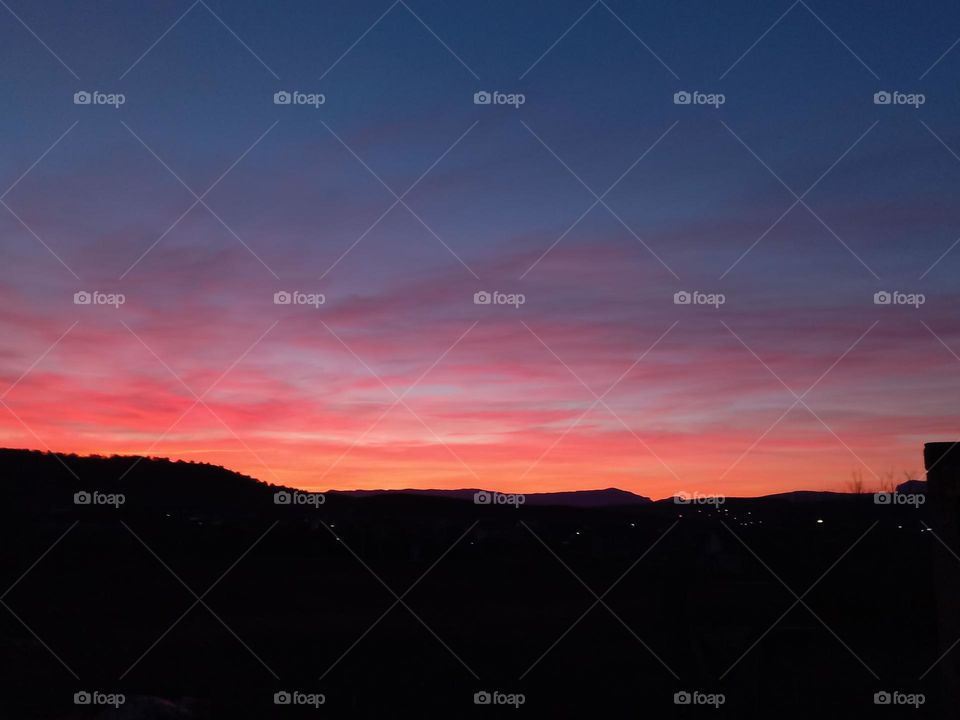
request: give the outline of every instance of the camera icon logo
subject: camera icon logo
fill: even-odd
[[[87,305],[91,304],[92,300],[92,294],[86,291],[79,291],[74,293],[73,300],[74,304],[79,305]]]
[[[287,291],[278,291],[274,293],[273,300],[274,304],[279,305],[288,305],[292,303],[292,294]]]
[[[492,697],[490,693],[486,691],[480,691],[475,693],[473,697],[475,705],[488,705],[492,703]]]
[[[875,693],[873,698],[874,704],[879,705],[888,705],[892,703],[892,697],[890,693],[886,691],[880,691]]]
[[[292,703],[292,696],[289,692],[285,691],[279,691],[274,694],[274,704],[279,705],[288,705]]]
[[[275,105],[287,105],[291,104],[292,100],[292,94],[286,91],[279,91],[275,93],[274,92],[273,101]]]
[[[692,94],[686,91],[679,91],[674,93],[673,100],[674,104],[679,105],[687,105],[691,104],[692,100]]]
[[[91,104],[92,100],[92,94],[86,91],[79,91],[73,94],[73,100],[74,104],[79,105],[87,105]]]
[[[874,93],[873,100],[874,104],[879,105],[887,105],[891,104],[892,100],[892,94],[886,91],[879,91]]]
[[[879,492],[874,494],[874,503],[880,505],[888,505],[892,504],[893,498],[893,493]]]
[[[679,705],[687,705],[691,704],[692,700],[691,694],[687,691],[679,691],[674,694],[674,704]]]
[[[86,491],[80,491],[75,493],[73,497],[74,504],[79,505],[89,505],[92,501],[92,497],[90,493]]]
[[[474,503],[480,505],[486,505],[492,503],[492,494],[486,491],[479,491],[474,494]]]
[[[291,504],[292,500],[291,492],[286,491],[279,491],[274,494],[274,504],[279,505],[287,505]]]
[[[492,294],[486,291],[479,291],[474,294],[474,305],[487,305],[491,304],[492,300]]]
[[[674,294],[673,298],[674,304],[679,305],[687,305],[691,304],[692,298],[691,293],[684,291],[679,291]]]
[[[491,104],[492,100],[492,96],[490,92],[484,91],[479,91],[474,93],[473,100],[475,105],[487,105]]]
[[[92,697],[90,693],[86,691],[79,691],[74,694],[73,698],[74,704],[79,705],[90,705],[92,702]]]
[[[883,291],[879,291],[874,294],[873,300],[875,305],[887,305],[891,304],[892,298],[891,292]]]

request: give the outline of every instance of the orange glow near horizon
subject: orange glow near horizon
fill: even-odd
[[[900,482],[907,476],[922,477],[921,437],[902,447],[872,446],[866,454],[877,463],[875,468],[859,463],[854,454],[826,432],[801,441],[773,434],[749,451],[758,436],[747,433],[706,436],[678,436],[639,440],[624,429],[611,428],[604,434],[578,438],[575,429],[556,442],[562,432],[527,433],[506,443],[439,440],[428,436],[391,442],[380,437],[375,443],[354,445],[345,437],[342,443],[267,442],[249,436],[243,443],[211,418],[210,435],[191,442],[179,437],[155,444],[119,439],[109,444],[79,442],[68,437],[49,436],[42,445],[26,431],[8,427],[2,445],[86,455],[144,455],[215,464],[267,482],[316,491],[360,489],[447,489],[474,488],[523,493],[596,489],[616,487],[656,499],[682,492],[718,493],[729,496],[753,496],[795,490],[846,491],[854,472],[861,471],[867,488],[880,488],[888,481]],[[192,412],[210,415],[200,407]]]
[[[603,325],[540,310],[468,306],[472,315],[447,318],[437,297],[462,298],[461,284],[425,283],[379,301],[348,300],[324,309],[321,323],[315,310],[274,306],[263,288],[249,309],[190,313],[173,323],[167,308],[79,309],[76,327],[57,317],[17,318],[22,341],[5,362],[8,390],[0,410],[0,445],[83,454],[138,454],[210,462],[269,482],[310,489],[484,488],[512,493],[617,487],[656,499],[684,491],[755,496],[792,490],[844,490],[858,471],[868,488],[922,474],[922,443],[954,439],[960,418],[947,390],[958,385],[957,361],[928,334],[922,354],[915,351],[915,323],[876,325],[856,312],[831,326],[802,315],[727,316],[739,340],[708,309],[673,322],[674,305],[638,321]],[[408,301],[409,327],[393,322],[385,312]],[[785,327],[803,323],[816,328],[816,343]],[[816,382],[800,404],[795,397]]]

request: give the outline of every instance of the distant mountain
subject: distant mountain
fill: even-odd
[[[652,503],[650,498],[616,488],[607,489],[523,494],[523,504],[537,506],[566,506],[590,508],[608,507]],[[483,492],[492,499],[492,503],[482,503],[485,498],[481,495],[481,504],[497,504],[496,496],[502,496],[506,494],[476,489],[403,489],[399,490],[366,490],[332,491],[327,494],[362,497],[403,494],[450,498],[475,502],[475,497]]]
[[[4,448],[0,450],[0,505],[13,512],[17,508],[30,508],[56,511],[76,506],[74,495],[80,493],[122,494],[124,507],[183,513],[199,512],[223,516],[261,511],[274,505],[274,492],[294,489],[267,483],[213,464],[169,460],[161,457],[79,455]],[[609,489],[527,494],[523,496],[523,505],[597,508],[651,503],[648,498],[615,488]],[[474,502],[474,497],[479,493],[492,500],[491,504],[513,504],[503,494],[475,489],[408,489],[404,490],[363,490],[326,492],[327,500],[340,499],[344,501],[375,496],[426,496]]]
[[[820,491],[798,490],[759,496],[754,499],[769,499],[774,500],[779,499],[791,502],[817,502],[833,500],[856,496],[854,494],[829,491]]]
[[[123,494],[126,508],[186,514],[197,513],[222,517],[260,512],[273,506],[275,493],[282,490],[294,492],[293,488],[270,484],[216,465],[205,463],[174,461],[161,457],[80,455],[0,448],[0,512],[14,513],[25,508],[46,511],[61,511],[75,506],[74,495],[78,493]],[[325,492],[328,501],[352,504],[354,500],[376,497],[404,502],[417,497],[455,500],[473,503],[479,493],[479,504],[582,508],[605,508],[673,504],[672,497],[653,502],[650,498],[617,488],[523,494],[522,504],[517,497],[475,488],[459,489],[337,490]],[[847,493],[811,491],[792,491],[755,498],[726,498],[727,501],[759,501],[810,504],[824,502],[856,502],[859,496]],[[923,493],[927,487],[925,481],[911,480],[896,487],[899,493]]]
[[[902,494],[925,494],[927,490],[927,482],[922,480],[912,479],[904,482],[896,486],[896,492]]]

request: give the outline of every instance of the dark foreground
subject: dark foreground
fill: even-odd
[[[877,505],[871,495],[730,499],[720,506],[655,503],[599,508],[484,506],[461,500],[419,496],[329,497],[320,507],[273,504],[274,488],[204,467],[144,462],[117,485],[118,465],[74,461],[79,483],[56,463],[2,454],[4,496],[0,532],[0,678],[0,718],[134,717],[138,718],[429,717],[830,717],[941,717],[942,677],[934,663],[956,638],[938,638],[933,553],[946,553],[923,505]],[[103,493],[125,492],[120,508],[73,504],[73,493],[98,484]],[[100,704],[119,692],[126,702],[119,708],[75,704],[75,693],[86,691]],[[890,692],[891,705],[876,705],[877,692]],[[290,692],[291,705],[275,704],[277,692]],[[475,704],[481,692],[490,693],[491,704]]]

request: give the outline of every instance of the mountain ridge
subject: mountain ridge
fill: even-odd
[[[273,501],[273,494],[280,491],[321,494],[345,500],[399,496],[447,499],[497,505],[563,506],[585,508],[607,508],[669,503],[672,497],[655,499],[616,487],[525,493],[507,493],[479,488],[330,489],[326,491],[308,490],[270,483],[216,464],[139,455],[83,455],[17,448],[0,448],[0,478],[30,478],[30,483],[9,483],[1,487],[8,500],[43,501],[49,495],[62,498],[77,492],[130,493],[135,502],[162,507],[188,507],[195,504],[216,504],[226,509]],[[832,491],[794,490],[756,496],[726,497],[724,501],[768,499],[800,503],[855,497],[855,494]],[[896,487],[898,492],[924,492],[925,481],[913,480]]]

